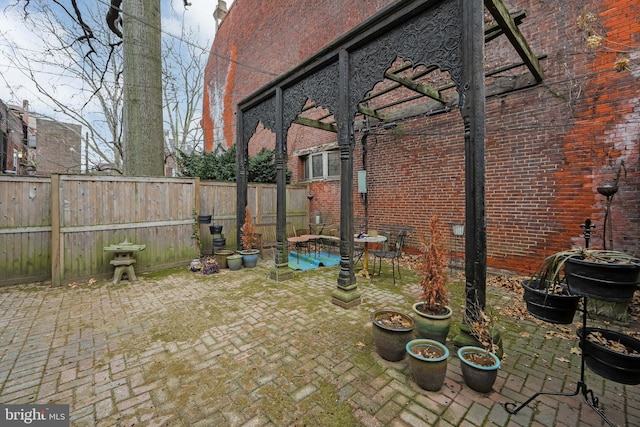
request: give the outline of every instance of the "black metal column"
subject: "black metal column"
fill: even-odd
[[[340,270],[337,282],[337,288],[332,293],[332,303],[345,308],[350,308],[361,303],[360,293],[357,288],[352,257],[354,244],[353,239],[353,140],[352,136],[353,128],[353,119],[349,111],[349,54],[345,49],[339,52],[339,70],[337,126],[338,130],[338,141],[341,163],[341,188],[340,199],[341,203],[340,222]]]
[[[237,142],[236,147],[237,151],[236,156],[236,168],[237,172],[236,183],[237,196],[236,213],[236,220],[237,228],[236,233],[237,245],[237,249],[241,249],[241,231],[240,229],[244,222],[245,214],[245,207],[247,204],[248,167],[248,141],[244,141],[244,128],[243,111],[238,108],[237,111],[236,136]]]
[[[277,253],[275,259],[276,267],[284,264],[285,268],[288,263],[288,253],[286,239],[286,173],[287,153],[283,122],[283,92],[282,88],[276,88],[275,95],[275,121],[276,133],[275,160],[277,176],[276,177],[277,189],[276,210],[277,208],[276,223]]]
[[[463,88],[461,112],[464,120],[465,155],[465,204],[466,208],[465,219],[467,232],[465,243],[466,261],[465,265],[466,287],[466,307],[467,313],[475,307],[485,308],[486,300],[486,255],[485,186],[485,93],[484,70],[484,6],[482,2],[470,1],[462,1],[462,36]]]

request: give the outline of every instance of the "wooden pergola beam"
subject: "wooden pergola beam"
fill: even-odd
[[[485,0],[484,4],[498,24],[503,30],[505,34],[523,61],[538,83],[543,80],[544,74],[537,58],[532,51],[528,43],[520,31],[502,0]]]
[[[307,118],[302,116],[298,116],[294,119],[293,123],[326,131],[337,133],[337,126],[334,124],[325,123],[318,120]]]
[[[501,26],[497,24],[490,26],[485,28],[485,43],[487,43],[505,33],[504,32]],[[519,26],[526,17],[526,11],[522,10],[510,14],[516,26]]]
[[[435,89],[430,86],[420,83],[418,83],[409,78],[404,78],[400,77],[393,73],[389,72],[385,72],[385,78],[386,78],[400,84],[401,85],[430,98],[438,101],[444,103],[446,102],[443,96],[439,91]]]
[[[361,103],[362,104],[358,104],[358,112],[359,112],[367,116],[369,116],[377,119],[381,121],[384,121],[384,116],[382,115],[375,109],[368,107]]]

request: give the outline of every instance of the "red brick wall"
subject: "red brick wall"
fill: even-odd
[[[620,51],[630,51],[636,65],[640,40],[640,23],[631,0],[582,1],[570,2],[555,0],[547,2],[507,1],[510,11],[526,9],[528,16],[520,28],[535,53],[548,55],[542,62],[546,80],[539,86],[487,100],[486,194],[489,267],[531,274],[545,255],[584,243],[580,225],[589,217],[596,225],[590,247],[601,248],[605,198],[596,192],[598,186],[613,179],[622,161],[625,166],[613,204],[614,248],[640,256],[640,181],[639,150],[640,120],[638,66],[633,64],[631,71],[617,72],[612,67]],[[375,129],[368,139],[368,170],[369,228],[394,233],[406,226],[411,232],[408,243],[415,251],[432,215],[438,214],[445,224],[464,222],[464,145],[460,113],[456,111],[444,115],[400,121],[397,129]],[[381,1],[364,12],[362,2],[311,2],[265,2],[272,7],[249,9],[247,1],[237,0],[222,26],[213,48],[220,52],[233,42],[239,62],[280,74],[379,8]],[[233,67],[212,55],[206,72],[211,94],[233,81],[234,105],[273,77],[241,66]],[[334,218],[339,218],[339,181],[312,183],[311,211],[330,212]],[[293,124],[287,142],[290,156],[295,150],[336,140],[334,134],[307,130]],[[487,69],[514,60],[516,53],[503,37],[486,45]],[[264,139],[258,134],[250,141],[252,153],[262,144],[273,145],[274,138],[270,131],[261,131],[271,136]],[[355,226],[361,224],[365,213],[358,197],[354,176]],[[361,132],[355,135],[354,171],[361,170]],[[597,18],[587,29],[576,26],[580,14],[592,11]],[[605,44],[593,50],[586,46],[586,37],[597,33],[605,37]],[[299,177],[299,159],[290,157],[289,168],[293,170],[294,183]],[[343,5],[334,20],[330,19],[334,3]],[[277,40],[294,38],[286,47]],[[230,136],[236,131],[234,119]]]
[[[205,72],[205,99],[203,121],[207,147],[217,145],[228,147],[235,143],[235,106],[244,98],[279,75],[293,68],[299,63],[362,21],[393,1],[389,0],[325,0],[321,2],[314,0],[263,0],[258,2],[247,0],[236,0],[230,8],[217,33]]]
[[[65,123],[41,119],[37,119],[37,131],[38,131],[35,154],[37,165],[36,175],[49,175],[53,173],[80,173],[82,160],[81,155],[81,126],[79,125]]]

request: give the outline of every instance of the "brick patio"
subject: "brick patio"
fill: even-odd
[[[390,276],[359,282],[363,303],[347,311],[330,303],[337,276],[337,266],[296,274],[293,280],[279,282],[267,279],[269,261],[262,261],[257,268],[204,276],[186,269],[141,276],[137,282],[112,285],[110,280],[53,288],[45,284],[0,288],[0,403],[69,403],[73,426],[358,426],[604,426],[595,412],[580,397],[541,397],[515,415],[507,414],[503,402],[521,402],[537,391],[574,391],[579,378],[580,362],[575,326],[562,327],[526,320],[500,319],[506,357],[492,392],[483,396],[464,386],[457,357],[453,350],[445,383],[440,393],[420,390],[410,379],[407,360],[394,363],[379,359],[372,344],[369,316],[374,308],[393,307],[408,312],[419,292],[412,272],[403,271],[402,280],[393,288]],[[586,370],[586,382],[600,400],[600,406],[615,425],[640,426],[640,388],[608,381]],[[514,303],[515,295],[501,288],[488,288],[488,303],[496,310]],[[462,311],[460,295],[453,295],[457,321]]]

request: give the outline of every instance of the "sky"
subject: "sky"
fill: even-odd
[[[217,0],[189,0],[191,5],[184,9],[183,0],[162,0],[161,13],[163,34],[180,36],[184,18],[184,24],[194,29],[199,27],[199,45],[210,48],[215,34],[215,24],[213,13],[217,4]],[[30,111],[63,121],[67,118],[60,113],[56,113],[54,105],[39,94],[33,83],[17,69],[8,63],[5,56],[12,54],[4,39],[0,37],[0,99],[6,103],[16,105],[22,105],[23,100],[29,100]],[[44,49],[45,45],[21,19],[22,6],[25,0],[0,0],[0,31],[10,39],[18,42],[23,53],[33,51],[40,52]],[[44,85],[52,85],[52,90],[57,91],[61,97],[72,99],[71,94],[65,94],[60,80],[65,78],[58,70],[54,72],[43,68],[37,78]],[[77,0],[81,8],[89,6],[107,10],[110,0]],[[71,0],[60,0],[70,6]],[[234,2],[227,1],[228,8]],[[70,102],[82,102],[82,100],[76,99]]]

